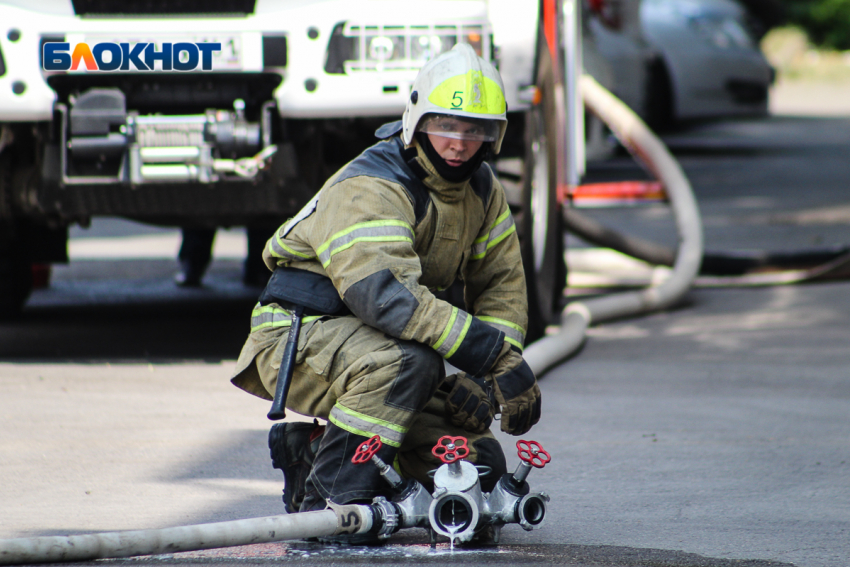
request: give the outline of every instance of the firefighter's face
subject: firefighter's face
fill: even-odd
[[[429,133],[428,138],[436,151],[450,166],[457,167],[461,165],[475,155],[477,151],[481,148],[483,142],[445,137]]]

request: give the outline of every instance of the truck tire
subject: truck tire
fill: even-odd
[[[11,318],[19,314],[31,292],[33,287],[32,267],[30,262],[19,243],[14,238],[14,234],[8,222],[0,220],[0,319],[6,319]]]
[[[548,56],[544,49],[544,56],[541,62],[538,84],[542,96],[540,102],[529,110],[525,119],[525,153],[523,165],[521,198],[518,230],[527,285],[529,308],[529,323],[526,342],[530,342],[542,336],[558,310],[566,283],[566,267],[564,257],[564,236],[561,209],[557,199],[557,155],[554,84],[552,71]]]
[[[33,282],[31,265],[15,230],[12,206],[12,168],[13,160],[10,152],[6,151],[0,157],[0,319],[6,319],[16,316],[21,310],[32,290]]]

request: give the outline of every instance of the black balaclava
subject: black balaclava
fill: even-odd
[[[489,157],[491,142],[484,142],[481,147],[472,157],[460,166],[450,166],[438,153],[431,143],[427,134],[422,132],[416,132],[417,139],[424,150],[427,157],[437,171],[439,175],[449,182],[461,182],[469,179],[478,169],[483,161]]]

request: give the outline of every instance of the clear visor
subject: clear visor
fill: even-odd
[[[497,140],[499,132],[499,121],[491,120],[470,118],[439,114],[428,114],[421,120],[418,131],[438,136],[470,141],[492,142]]]

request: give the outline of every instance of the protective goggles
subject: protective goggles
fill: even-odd
[[[428,114],[421,120],[418,131],[443,137],[469,141],[492,142],[498,140],[499,130],[499,121],[479,119],[440,114]]]

